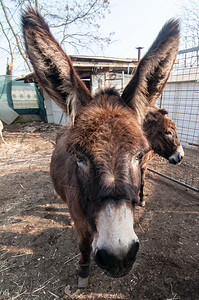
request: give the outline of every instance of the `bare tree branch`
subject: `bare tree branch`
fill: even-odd
[[[8,24],[10,29],[11,29],[12,32],[14,37],[15,37],[17,47],[22,57],[26,63],[30,71],[32,71],[32,69],[29,62],[27,58],[24,54],[21,48],[18,37],[13,28],[12,25],[9,20],[4,4],[2,0],[0,0],[0,3],[4,13],[4,15]]]
[[[68,45],[77,52],[81,50],[91,51],[91,46],[93,43],[97,45],[101,48],[105,45],[110,43],[112,39],[112,33],[105,37],[100,36],[100,29],[99,20],[105,17],[105,16],[109,11],[109,0],[71,0],[60,3],[56,0],[10,0],[9,8],[4,4],[5,0],[0,0],[0,18],[1,22],[0,31],[0,38],[8,43],[7,47],[12,50],[14,60],[16,65],[19,61],[21,56],[30,71],[31,67],[25,53],[19,19],[19,15],[23,9],[27,7],[27,4],[37,8],[44,16],[52,29],[53,32],[57,37],[63,46]],[[23,64],[19,64],[19,68],[23,68]]]
[[[181,6],[181,10],[182,28],[182,33],[183,47],[187,48],[191,47],[195,47],[199,46],[199,1],[189,0],[186,5],[187,6]]]
[[[0,22],[0,25],[2,29],[2,31],[7,40],[9,46],[9,50],[11,51],[9,51],[5,49],[4,50],[8,51],[9,55],[10,53],[11,59],[11,63],[13,66],[14,57],[11,43],[7,34],[4,29],[2,22]],[[1,48],[3,49],[2,46]]]

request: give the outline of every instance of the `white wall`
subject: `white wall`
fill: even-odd
[[[58,124],[59,125],[63,125],[67,123],[68,123],[69,119],[59,106],[53,101],[51,99],[46,92],[44,92],[45,108],[46,106],[47,119],[48,123]]]

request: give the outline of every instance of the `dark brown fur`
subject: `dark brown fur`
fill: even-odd
[[[134,203],[138,201],[138,194],[140,187],[140,168],[138,160],[148,149],[149,145],[142,127],[146,116],[155,100],[162,90],[174,62],[177,51],[179,38],[179,26],[177,21],[172,21],[165,25],[152,47],[141,62],[134,77],[125,90],[121,98],[113,88],[99,93],[93,97],[78,77],[69,58],[63,51],[50,32],[48,26],[38,12],[29,8],[22,18],[24,38],[27,51],[39,83],[57,104],[69,114],[72,120],[70,125],[66,125],[61,131],[57,139],[57,144],[51,160],[51,175],[54,187],[61,198],[68,203],[69,210],[79,237],[81,254],[80,263],[80,277],[87,277],[93,236],[97,244],[98,225],[101,231],[105,230],[111,235],[108,228],[104,228],[98,222],[102,216],[106,218],[108,223],[117,216],[118,226],[122,225],[119,220],[129,227],[129,235],[125,232],[120,233],[122,241],[126,243],[123,248],[115,248],[115,243],[120,246],[121,240],[117,240],[117,230],[115,234],[115,240],[111,245],[112,253],[106,248],[96,248],[95,261],[112,276],[123,276],[129,272],[136,257],[139,247],[139,242],[133,230],[133,217]],[[103,235],[100,241],[104,242]],[[126,221],[130,219],[130,224]]]
[[[144,196],[144,192],[145,176],[148,164],[149,164],[156,154],[160,155],[168,160],[177,150],[181,145],[177,133],[177,129],[175,124],[172,119],[169,118],[165,115],[169,112],[163,109],[155,108],[147,114],[143,123],[143,129],[145,133],[150,144],[151,150],[142,157],[141,162],[141,179],[140,198],[140,202],[141,206],[145,206]],[[179,156],[179,160],[175,163],[180,163],[184,156]]]
[[[128,103],[137,113],[139,122],[142,123],[144,119],[144,115],[147,113],[147,109],[154,105],[156,100],[161,94],[167,81],[176,58],[177,53],[179,44],[179,24],[177,20],[170,20],[162,29],[158,35],[156,39],[148,51],[145,55],[141,60],[133,77],[129,83],[124,90],[122,97],[126,103]]]
[[[173,154],[180,145],[180,142],[178,138],[176,125],[175,124],[172,119],[171,119],[166,116],[167,112],[167,111],[160,109],[154,109],[156,110],[152,111],[146,115],[143,125],[143,129],[146,134],[147,138],[150,143],[152,150],[157,154],[167,159]]]
[[[52,157],[51,168],[51,174],[53,182],[57,192],[62,199],[67,202],[72,217],[77,231],[80,238],[80,245],[81,253],[87,253],[80,258],[80,264],[84,264],[88,263],[88,251],[84,250],[91,244],[87,242],[92,238],[92,230],[95,230],[95,216],[97,212],[103,205],[103,201],[109,198],[114,198],[116,202],[122,199],[127,199],[132,203],[138,202],[139,178],[139,174],[133,173],[131,166],[131,159],[136,156],[148,146],[141,129],[130,111],[122,105],[118,105],[118,101],[117,96],[113,96],[103,95],[94,100],[76,119],[76,127],[64,126],[57,142],[57,145]],[[105,179],[110,174],[114,174],[115,179],[114,184],[109,184]],[[78,167],[78,163],[85,164],[85,168]],[[85,271],[84,269],[79,271],[82,277]],[[130,175],[127,176],[127,168]]]

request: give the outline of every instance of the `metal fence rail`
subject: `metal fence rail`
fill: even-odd
[[[171,165],[164,159],[157,156],[150,165],[149,170],[183,184],[197,191],[199,190],[199,111],[199,47],[195,48],[179,51],[176,62],[172,71],[167,84],[162,95],[157,104],[161,107],[167,109],[169,112],[169,117],[173,119],[177,126],[179,139],[180,139],[185,152],[185,156],[183,162],[178,166]]]

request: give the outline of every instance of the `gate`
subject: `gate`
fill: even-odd
[[[179,50],[177,57],[176,62],[161,97],[157,100],[157,105],[169,111],[169,117],[176,123],[178,135],[185,152],[185,156],[183,162],[178,166],[169,164],[166,160],[157,156],[155,158],[150,165],[149,170],[182,184],[196,191],[199,191],[199,117],[198,119],[199,111],[199,47],[189,49],[180,51]]]

